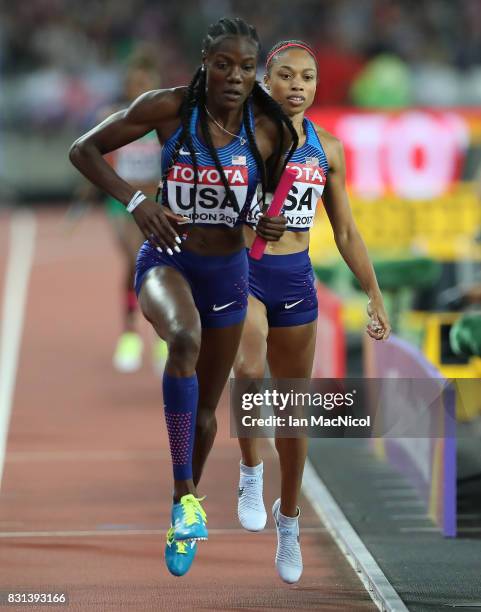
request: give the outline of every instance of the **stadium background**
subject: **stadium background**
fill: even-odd
[[[480,309],[463,297],[470,287],[481,285],[481,3],[477,0],[362,0],[304,0],[261,3],[250,0],[213,0],[166,3],[145,0],[91,1],[32,0],[0,7],[0,207],[21,209],[26,206],[75,218],[78,211],[87,227],[93,210],[79,208],[73,198],[80,179],[68,162],[67,149],[74,139],[93,125],[99,109],[120,98],[126,61],[133,51],[146,46],[155,52],[160,63],[162,83],[166,86],[186,84],[199,61],[201,41],[207,25],[222,15],[240,15],[257,27],[262,43],[261,61],[274,43],[283,38],[306,39],[315,47],[319,65],[318,96],[308,116],[343,140],[346,154],[348,188],[356,221],[372,255],[396,333],[445,376],[480,378],[481,368],[479,356],[454,354],[449,338],[450,329],[465,309]],[[340,371],[359,376],[362,372],[362,330],[365,323],[365,300],[338,254],[322,207],[312,236],[311,255],[318,275],[335,304],[325,316],[324,339],[342,329],[343,346],[325,344],[338,356]],[[470,460],[458,466],[461,475],[481,472],[479,455],[460,439],[457,453]],[[463,425],[479,430],[479,398],[464,401],[458,416]],[[321,465],[322,451],[316,447],[313,462]],[[431,483],[430,499],[436,498],[436,485]],[[479,521],[468,528],[479,530]],[[257,77],[262,79],[262,60]]]
[[[481,225],[478,170],[481,166],[481,4],[475,0],[454,3],[442,0],[337,2],[300,0],[294,3],[279,0],[274,4],[231,0],[181,3],[183,7],[144,0],[129,0],[120,7],[114,2],[35,0],[0,9],[0,102],[2,109],[0,128],[0,196],[4,203],[70,203],[79,178],[65,155],[71,141],[94,124],[98,110],[120,98],[126,60],[135,49],[148,47],[158,57],[163,85],[170,86],[186,83],[199,61],[201,41],[207,25],[221,14],[240,14],[258,28],[263,45],[261,60],[279,38],[305,38],[315,47],[320,68],[316,102],[308,115],[342,139],[345,147],[352,207],[363,236],[375,259],[431,258],[442,265],[427,267],[418,286],[401,274],[400,283],[416,290],[417,299],[404,287],[395,288],[396,304],[402,299],[403,320],[394,312],[396,329],[403,323],[404,332],[421,345],[424,319],[405,315],[410,305],[421,311],[444,309],[438,298],[449,287],[477,283],[479,247],[475,239]],[[336,251],[323,211],[314,234],[311,251],[321,277],[344,294],[344,316],[348,330],[360,331],[364,318],[362,307]],[[258,76],[262,79],[262,60]]]

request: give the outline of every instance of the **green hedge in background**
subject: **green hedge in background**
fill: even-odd
[[[461,316],[452,327],[450,331],[450,343],[452,351],[458,355],[471,356],[481,356],[481,312],[475,312],[473,313],[467,313]]]
[[[401,289],[423,289],[431,287],[439,280],[442,270],[440,263],[429,258],[423,257],[389,260],[378,260],[373,262],[379,285],[382,291],[397,291]],[[356,278],[353,278],[353,284],[356,288],[360,288]]]

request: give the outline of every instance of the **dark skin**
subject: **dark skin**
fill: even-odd
[[[139,296],[141,309],[160,337],[166,340],[170,352],[165,370],[169,376],[188,377],[198,373],[199,397],[193,463],[194,480],[174,481],[174,501],[188,493],[197,494],[196,487],[215,437],[216,429],[215,410],[231,368],[239,344],[243,323],[219,329],[201,329],[200,319],[188,282],[177,270],[169,267],[158,267],[148,271]],[[71,162],[94,184],[126,205],[137,190],[119,177],[102,156],[136,139],[155,129],[162,145],[180,126],[179,111],[187,88],[151,91],[139,97],[129,108],[115,114],[73,143],[70,154]],[[256,44],[247,37],[226,36],[218,38],[203,58],[206,74],[208,111],[229,132],[238,133],[242,120],[242,107],[255,83],[257,52]],[[153,245],[167,251],[180,248],[179,232],[185,232],[185,226],[178,226],[186,219],[147,199],[132,214],[142,233]],[[205,255],[229,255],[244,248],[243,228],[194,226],[188,226],[188,236],[181,248]],[[254,107],[256,143],[266,165],[275,153],[279,138],[277,125],[259,109]],[[263,217],[258,226],[258,234],[266,240],[279,240],[285,229],[284,217],[269,218]],[[215,148],[228,144],[233,138],[211,121],[209,127]],[[285,142],[289,143],[290,138],[286,133]]]
[[[102,156],[141,137],[150,131],[156,130],[160,143],[164,144],[180,125],[179,111],[186,91],[185,86],[171,89],[150,91],[141,96],[128,108],[114,114],[73,143],[70,153],[70,160],[90,181],[126,205],[137,190],[116,174],[105,161]],[[235,133],[239,130],[242,118],[242,104],[252,90],[255,80],[256,59],[257,49],[253,42],[245,37],[224,37],[203,59],[207,72],[207,105],[210,112],[225,129]],[[179,230],[177,224],[185,219],[147,199],[133,213],[134,218],[146,239],[163,249],[176,248]],[[190,228],[188,238],[182,247],[207,255],[220,255],[234,253],[243,246],[241,227],[232,230],[195,226]],[[276,124],[258,109],[254,108],[256,143],[265,163],[275,153],[278,137]],[[285,223],[283,217],[264,219],[259,224],[259,235],[268,240],[278,240],[282,235]],[[229,143],[233,138],[211,122],[210,126],[214,146],[221,147]],[[227,97],[225,90],[236,90],[240,94],[237,100]]]

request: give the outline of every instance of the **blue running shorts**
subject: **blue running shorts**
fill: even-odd
[[[308,251],[285,255],[265,255],[259,260],[255,260],[249,257],[249,292],[264,304],[266,308],[269,327],[284,327],[302,325],[316,320],[318,313],[318,304],[315,278],[308,252]]]
[[[200,315],[202,327],[207,328],[216,328],[234,325],[244,320],[247,310],[248,288],[248,268],[247,255],[245,249],[231,255],[223,256],[216,256],[200,255],[184,249],[181,253],[175,253],[171,256],[164,252],[160,253],[146,241],[141,247],[137,257],[134,287],[138,297],[146,274],[153,268],[161,266],[169,266],[179,271],[189,283],[195,303]]]

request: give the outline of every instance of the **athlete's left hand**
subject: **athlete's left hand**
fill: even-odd
[[[367,326],[366,330],[369,336],[377,340],[386,340],[389,336],[391,332],[391,328],[387,314],[386,314],[382,298],[380,297],[369,299],[367,306],[367,313],[370,318],[370,320]]]
[[[256,227],[256,234],[267,241],[279,241],[286,229],[287,219],[283,216],[268,217],[267,215],[261,214]]]

